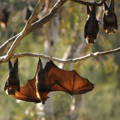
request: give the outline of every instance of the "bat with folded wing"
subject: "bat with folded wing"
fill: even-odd
[[[105,1],[104,6],[105,10],[103,20],[104,26],[103,26],[106,33],[110,34],[111,33],[115,33],[117,31],[118,27],[118,25],[117,16],[115,12],[115,10],[114,6],[115,8],[114,1],[115,0],[111,0],[110,3],[109,7]]]
[[[13,65],[11,61],[10,60],[8,64],[9,68],[9,76],[5,84],[4,91],[6,91],[7,94],[11,95],[15,94],[16,91],[20,91],[20,83],[18,73],[18,58]]]
[[[20,83],[18,73],[18,61],[17,59],[15,63],[13,67],[11,61],[9,61],[9,67],[10,73],[9,71],[9,76],[5,84],[4,90],[5,90],[7,94],[12,96],[19,100],[21,100],[29,102],[33,102],[38,103],[42,101],[37,97],[36,93],[36,89],[35,82],[36,82],[35,77],[31,80],[28,80],[26,84],[24,86],[20,87]]]
[[[96,38],[97,38],[97,35],[99,31],[99,26],[98,21],[96,17],[96,6],[95,5],[91,6],[91,7],[87,5],[87,10],[88,18],[85,25],[84,32],[84,36],[87,42],[90,43],[94,43]]]

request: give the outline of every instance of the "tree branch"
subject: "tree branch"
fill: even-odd
[[[36,8],[40,5],[37,5],[32,15],[26,24],[22,31],[23,32],[21,32],[15,36],[11,39],[10,40],[10,42],[6,42],[1,47],[0,45],[0,50],[3,51],[3,47],[4,49],[6,45],[7,47],[8,43],[10,43],[12,41],[14,41],[12,45],[8,51],[6,55],[0,57],[0,62],[5,61],[7,61],[11,56],[12,58],[12,55],[15,49],[23,38],[29,34],[31,32],[36,29],[41,27],[41,26],[47,22],[55,15],[58,10],[66,1],[67,0],[58,0],[58,1],[47,15],[42,18],[36,22],[32,24],[30,24],[34,19],[37,12],[35,12],[39,10]],[[40,4],[39,1],[38,4]]]
[[[64,63],[77,62],[88,59],[88,58],[101,56],[106,55],[112,54],[115,53],[120,52],[120,47],[118,47],[118,48],[107,51],[101,52],[96,52],[88,54],[84,56],[71,59],[67,59],[65,60],[50,56],[42,54],[28,53],[23,53],[15,54],[11,57],[14,58],[29,57],[38,57],[46,59],[55,61],[60,63]]]
[[[106,1],[108,0],[102,0],[99,2],[87,2],[80,0],[73,0],[71,1],[75,2],[85,5],[93,5],[100,6]]]
[[[10,47],[10,48],[6,54],[6,55],[0,57],[1,62],[2,61],[5,61],[9,59],[12,55],[15,49],[18,45],[25,35],[26,35],[27,31],[29,31],[29,30],[31,27],[31,25],[33,21],[36,17],[38,13],[40,6],[40,0],[39,0],[37,5],[36,6],[36,7],[33,13],[26,24],[22,31],[16,36],[16,38]]]

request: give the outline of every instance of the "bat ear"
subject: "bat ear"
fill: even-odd
[[[108,10],[109,8],[106,2],[104,2],[104,6],[105,10]]]
[[[89,5],[87,5],[87,14],[90,15],[91,11]]]
[[[38,66],[40,70],[43,70],[43,66],[40,58],[39,57]]]
[[[49,71],[51,68],[56,67],[57,67],[53,62],[52,60],[51,60],[47,62],[45,67],[45,71]]]
[[[18,71],[18,58],[17,58],[14,64],[14,68],[17,73]]]
[[[91,6],[92,11],[92,15],[95,15],[96,17],[96,5],[94,4],[95,5]]]
[[[43,70],[43,67],[40,57],[37,65],[36,75],[38,72]]]
[[[109,8],[111,11],[114,11],[114,0],[111,0],[111,2]]]
[[[108,10],[109,8],[106,2],[104,2],[104,6],[105,10]]]

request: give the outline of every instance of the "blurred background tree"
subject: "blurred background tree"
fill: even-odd
[[[57,64],[65,69],[69,70],[74,68],[81,75],[86,77],[95,84],[95,88],[93,91],[81,96],[74,96],[72,97],[66,94],[61,92],[57,93],[50,93],[51,98],[47,100],[46,104],[44,106],[40,104],[29,103],[21,101],[17,101],[13,98],[5,94],[3,90],[5,82],[7,78],[8,74],[8,66],[6,63],[0,64],[0,120],[63,120],[119,120],[120,108],[120,98],[119,94],[120,90],[120,57],[119,53],[111,54],[112,55],[93,58],[83,61],[77,63]],[[77,3],[71,2],[67,2],[60,10],[58,14],[51,20],[41,28],[33,32],[28,36],[25,39],[17,49],[16,53],[20,52],[24,52],[43,53],[60,58],[71,58],[81,56],[91,52],[109,50],[120,46],[120,37],[119,32],[109,35],[103,32],[103,24],[100,18],[99,23],[100,27],[100,31],[97,39],[94,45],[90,45],[85,43],[83,36],[84,26],[86,21],[87,15],[85,6]],[[1,44],[18,32],[24,27],[25,23],[25,14],[27,6],[31,5],[34,9],[36,2],[35,0],[0,0],[0,9],[6,7],[10,12],[10,16],[7,28],[6,29],[0,28],[0,44]],[[28,57],[19,59],[19,72],[21,84],[25,84],[26,80],[30,79],[34,76],[37,63],[38,59],[34,58],[26,58]],[[120,17],[120,0],[115,0],[115,9],[119,23]],[[55,0],[52,0],[52,4],[54,4]],[[42,59],[45,63],[47,60]],[[95,1],[101,1],[97,0]]]

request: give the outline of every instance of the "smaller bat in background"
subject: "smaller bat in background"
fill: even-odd
[[[11,12],[6,9],[8,8],[4,8],[0,13],[0,25],[2,28],[6,28],[9,20],[10,13]]]
[[[18,72],[18,58],[12,67],[12,64],[10,60],[9,63],[9,69],[10,73],[9,71],[9,76],[5,84],[4,90],[5,90],[7,94],[12,96],[19,100],[21,100],[29,102],[33,102],[38,103],[42,101],[37,97],[36,93],[36,89],[35,82],[36,82],[35,77],[31,80],[28,80],[26,84],[24,86],[20,87],[20,84]]]
[[[24,22],[26,23],[32,14],[34,10],[32,6],[33,5],[28,5],[26,8],[25,14],[25,18]],[[37,17],[33,20],[34,23],[37,19],[38,21],[38,17]]]
[[[104,25],[103,28],[104,26],[104,31],[109,34],[111,33],[115,33],[117,31],[118,27],[117,17],[115,13],[115,9],[114,11],[115,7],[114,9],[115,4],[114,6],[114,0],[111,0],[110,5],[109,7],[105,1],[104,6],[105,10],[103,20]]]
[[[89,43],[94,43],[94,41],[97,37],[97,35],[99,31],[99,26],[98,21],[96,17],[96,6],[95,5],[91,6],[88,6],[87,4],[87,10],[88,18],[85,25],[84,32],[84,36],[88,44]]]
[[[26,7],[25,16],[25,22],[27,22],[31,15],[33,11],[33,9],[30,5]]]

